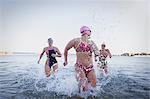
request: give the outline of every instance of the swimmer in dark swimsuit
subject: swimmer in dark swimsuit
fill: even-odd
[[[99,56],[99,52],[97,47],[95,43],[93,41],[89,40],[91,34],[91,30],[86,26],[84,26],[80,28],[81,38],[76,38],[72,40],[67,44],[65,48],[64,55],[65,60],[64,65],[65,67],[68,63],[67,60],[68,50],[72,48],[73,47],[75,49],[76,53],[76,60],[77,58],[75,66],[76,75],[76,78],[78,82],[79,92],[82,91],[87,91],[88,89],[88,84],[90,84],[95,91],[96,89],[96,77],[95,72],[93,66],[92,54],[93,52],[95,56]]]
[[[53,73],[55,73],[57,71],[58,65],[56,58],[57,57],[61,57],[61,54],[58,48],[53,46],[52,47],[53,41],[50,37],[48,40],[48,42],[49,46],[44,48],[42,53],[40,55],[40,59],[39,57],[38,63],[40,63],[40,60],[45,52],[46,52],[47,58],[45,65],[45,73],[48,78],[50,76],[52,71],[51,72],[51,67],[53,67]]]
[[[50,68],[55,64],[57,64],[57,62],[56,58],[52,56],[54,54],[55,56],[56,52],[54,49],[50,49],[52,50],[48,50],[48,64]]]

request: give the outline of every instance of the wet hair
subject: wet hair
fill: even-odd
[[[104,47],[105,47],[107,46],[103,43],[103,44],[100,45]]]
[[[53,43],[53,39],[51,38],[49,38],[48,41],[48,43]]]

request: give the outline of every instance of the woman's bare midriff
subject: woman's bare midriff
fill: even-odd
[[[76,56],[77,58],[76,62],[81,64],[87,67],[93,63],[92,58],[92,56],[90,54],[92,53],[88,52],[76,52]]]

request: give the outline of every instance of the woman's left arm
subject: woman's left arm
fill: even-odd
[[[109,48],[107,51],[109,55],[110,59],[112,57],[111,52],[110,54]]]
[[[56,46],[56,54],[57,52],[56,57],[61,57],[62,55],[58,48]]]

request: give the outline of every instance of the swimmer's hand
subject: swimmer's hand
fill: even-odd
[[[39,59],[37,63],[38,63],[39,65],[40,61]]]
[[[50,56],[55,57],[56,57],[56,54],[53,54]]]
[[[68,63],[69,62],[64,62],[63,64],[65,67]]]
[[[97,62],[97,59],[95,59],[95,62]]]
[[[97,66],[100,67],[101,63],[99,62],[98,61]]]
[[[94,60],[95,58],[95,62],[97,62],[97,57],[95,55]]]

